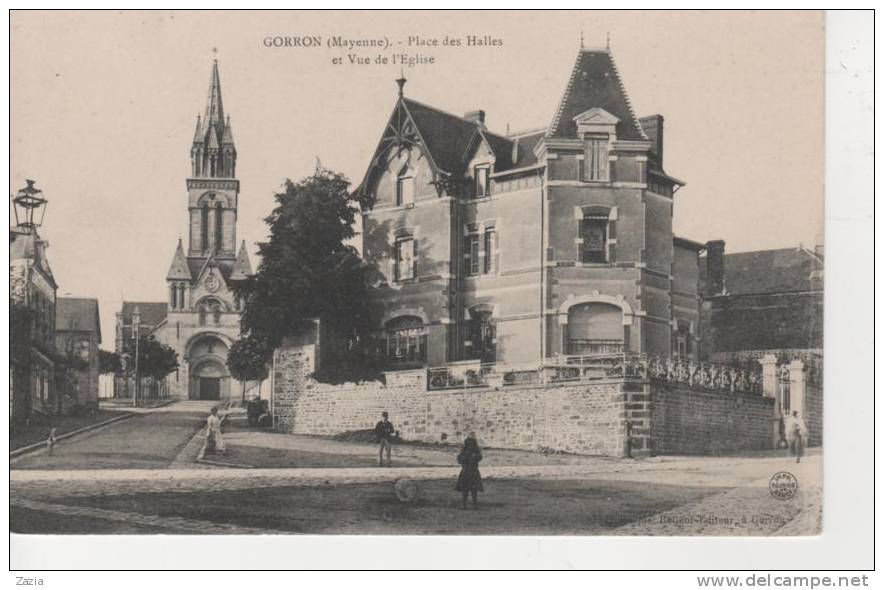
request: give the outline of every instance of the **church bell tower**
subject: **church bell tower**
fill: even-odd
[[[239,182],[236,178],[236,152],[229,115],[225,118],[221,90],[218,64],[216,59],[212,67],[206,109],[202,116],[198,115],[191,151],[192,172],[187,182],[190,222],[188,257],[234,258],[236,254],[236,225],[239,189]]]

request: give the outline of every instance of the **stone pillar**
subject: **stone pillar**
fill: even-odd
[[[805,411],[806,405],[806,368],[804,362],[800,359],[795,359],[789,364],[789,368],[791,380],[790,394],[791,408],[792,411],[797,411],[800,417],[806,421]]]
[[[758,360],[762,367],[762,377],[763,395],[767,397],[777,398],[778,385],[777,366],[777,357],[771,353]]]
[[[762,380],[763,396],[775,399],[773,407],[773,414],[771,417],[771,434],[772,448],[776,448],[780,441],[780,423],[782,418],[781,405],[781,401],[779,398],[779,390],[777,364],[777,357],[771,353],[758,360],[762,367]]]

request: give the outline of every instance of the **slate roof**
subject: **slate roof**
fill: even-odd
[[[101,337],[98,300],[93,298],[57,297],[56,302],[56,331],[95,332],[100,343]]]
[[[565,91],[548,132],[548,137],[577,138],[577,126],[573,118],[593,108],[601,108],[619,119],[616,128],[618,139],[631,140],[644,140],[648,139],[635,116],[610,51],[593,49],[581,49],[577,58]]]
[[[124,325],[130,325],[133,311],[137,306],[141,317],[141,324],[144,326],[155,326],[162,322],[167,317],[167,304],[164,302],[130,302],[124,301],[122,308],[123,321]]]
[[[821,259],[805,248],[786,248],[780,249],[724,254],[724,276],[726,293],[733,296],[781,293],[820,290],[821,281],[817,278],[811,279],[812,273],[823,271],[824,265]],[[706,257],[700,257],[700,270],[701,284],[705,285],[706,275]]]
[[[245,242],[243,239],[240,248],[239,253],[233,265],[231,273],[229,277],[230,280],[243,280],[253,274]]]
[[[532,166],[538,163],[534,150],[539,142],[543,139],[547,131],[545,128],[531,133],[513,137],[510,137],[510,141],[515,145],[516,157],[511,167],[517,169]]]
[[[183,246],[180,238],[169,270],[167,274],[167,279],[182,280],[190,280],[192,276],[186,256],[184,255]]]

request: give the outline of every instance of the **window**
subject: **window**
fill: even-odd
[[[480,253],[479,249],[480,245],[479,234],[470,234],[465,237],[464,255],[466,275],[475,275],[479,274],[480,264]]]
[[[207,314],[206,303],[201,303],[198,309],[199,314],[198,317],[199,325],[201,326],[206,325],[206,318]]]
[[[488,274],[495,272],[496,243],[496,233],[494,229],[486,229],[484,236],[484,266],[483,273]]]
[[[603,263],[608,262],[608,219],[607,215],[600,215],[592,214],[584,217],[581,222],[580,235],[582,242],[581,261],[587,263]]]
[[[396,201],[397,205],[406,205],[414,203],[414,177],[413,172],[407,164],[401,170],[398,176],[396,186]]]
[[[208,213],[209,211],[208,204],[203,204],[201,211],[201,222],[200,226],[201,232],[201,250],[205,251],[209,248],[208,237],[208,229],[209,225],[208,217],[209,217]]]
[[[603,181],[608,180],[608,170],[609,166],[608,157],[608,139],[600,137],[589,137],[586,143],[586,151],[584,163],[584,180],[593,181]]]
[[[423,364],[426,360],[426,343],[427,339],[426,328],[420,318],[413,316],[402,316],[386,322],[385,331],[385,346],[386,358],[389,363],[398,365],[411,364]]]
[[[604,303],[584,303],[573,307],[569,310],[568,317],[566,352],[572,355],[607,354],[623,352],[624,347],[624,328],[622,320],[622,311],[619,307]]]
[[[396,281],[401,281],[415,278],[416,272],[416,243],[414,239],[410,237],[397,239],[395,247],[395,261],[394,276]]]
[[[222,311],[220,304],[216,303],[212,306],[213,320],[215,324],[220,324]]]
[[[474,181],[475,185],[474,190],[474,194],[475,198],[485,197],[490,195],[490,167],[486,165],[484,166],[478,166],[474,168]]]
[[[469,339],[466,343],[467,358],[472,359],[478,359],[483,363],[492,363],[496,361],[496,328],[491,315],[490,311],[473,312],[469,325]]]
[[[223,209],[222,204],[220,201],[216,203],[215,212],[215,253],[221,252],[222,248],[223,232]]]
[[[172,309],[176,308],[177,302],[177,286],[173,283],[170,287],[170,306]]]

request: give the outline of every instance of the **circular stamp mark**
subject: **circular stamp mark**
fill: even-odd
[[[798,488],[798,480],[792,473],[785,471],[781,471],[775,473],[771,478],[769,482],[769,490],[772,496],[779,500],[788,500],[793,498],[797,494]]]

